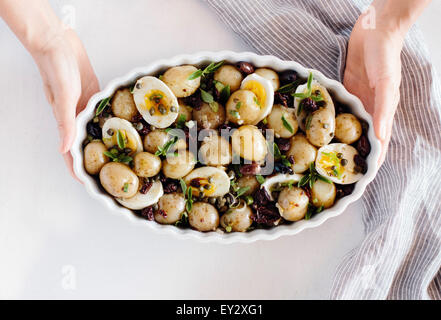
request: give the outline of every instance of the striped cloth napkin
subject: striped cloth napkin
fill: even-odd
[[[369,185],[363,197],[363,218],[366,236],[362,244],[347,255],[337,270],[330,298],[335,299],[441,299],[441,291],[441,105],[440,86],[421,35],[417,28],[413,27],[407,36],[402,55],[402,71],[401,100],[395,118],[391,142],[387,158],[373,183]],[[344,72],[347,43],[353,26],[363,9],[367,8],[371,1],[355,0],[328,1],[324,0],[205,0],[213,9],[224,23],[228,26],[259,54],[270,54],[286,60],[294,60],[305,66],[320,70],[328,77],[342,81]]]

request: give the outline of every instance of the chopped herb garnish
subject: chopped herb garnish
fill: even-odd
[[[186,208],[187,212],[190,212],[192,209],[193,202],[192,195],[192,186],[188,187],[187,191],[186,204]]]
[[[214,72],[218,69],[223,65],[224,61],[222,61],[217,63],[213,62],[211,63],[203,70],[199,69],[191,74],[188,78],[188,80],[193,80],[206,75]]]
[[[300,79],[297,80],[291,83],[285,85],[279,88],[276,92],[283,93],[291,93],[296,89],[300,82]]]
[[[207,103],[211,103],[214,102],[214,99],[212,95],[208,92],[202,89],[200,89],[201,93],[201,97],[203,101]]]
[[[305,126],[306,130],[309,130],[311,124],[312,118],[312,114],[309,114],[306,119],[305,122]]]
[[[185,115],[181,114],[180,114],[177,121],[176,126],[178,128],[183,128],[185,125],[186,119]]]
[[[254,97],[254,102],[260,107],[261,107],[261,103],[260,102],[257,98],[258,97]]]
[[[309,172],[302,177],[298,183],[298,187],[302,187],[306,185],[307,184],[309,184],[310,189],[318,179],[324,181],[324,182],[332,184],[332,182],[328,179],[327,178],[322,176],[316,171],[314,162],[311,162],[309,168]]]
[[[256,179],[259,183],[259,184],[263,184],[265,182],[265,178],[261,175],[256,175],[256,177],[255,175]]]
[[[209,105],[212,111],[214,112],[218,112],[219,110],[219,106],[218,102],[214,101],[211,103],[209,103]]]
[[[225,227],[226,232],[228,233],[232,232],[232,227],[229,225]]]
[[[307,84],[307,91],[302,93],[293,93],[292,95],[296,98],[302,99],[310,98],[315,101],[318,102],[323,100],[323,96],[322,98],[321,94],[313,94],[312,90],[312,86],[313,76],[312,72],[310,72],[308,77]],[[299,104],[299,109],[297,112],[298,116],[299,115],[301,111],[299,111],[302,105],[301,101]]]
[[[294,130],[290,123],[289,123],[285,117],[284,113],[281,118],[283,125],[290,133],[294,133]]]
[[[237,189],[236,193],[236,197],[238,198],[240,197],[250,189],[250,186],[245,186],[247,187],[242,187],[238,189]]]
[[[238,102],[237,103],[235,107],[237,111],[238,110],[241,108],[241,102],[240,101]]]
[[[170,140],[165,143],[162,147],[158,147],[158,149],[155,153],[156,156],[167,156],[168,153],[171,147],[178,141],[178,137],[176,136],[174,136],[173,139]]]
[[[184,180],[181,178],[180,180],[180,184],[183,194],[185,195],[187,190],[187,186]]]
[[[106,98],[102,100],[101,101],[98,106],[96,112],[96,116],[97,116],[102,113],[105,108],[109,105],[110,97]]]
[[[120,131],[122,130],[118,130],[117,133],[117,142],[118,146],[121,150],[125,149],[126,144],[125,142],[125,138],[122,132]]]
[[[116,154],[115,152],[104,151],[103,154],[109,158],[114,162],[118,162],[128,164],[133,160],[133,158],[123,153],[120,153],[120,155],[116,149],[112,149],[111,151],[116,150]]]
[[[181,215],[180,220],[178,220],[175,224],[175,226],[180,227],[184,227],[188,225],[188,216],[187,212],[183,211]]]
[[[230,110],[229,112],[233,117],[238,118],[239,116],[239,115],[238,111],[234,110]]]
[[[129,184],[127,183],[125,183],[123,189],[123,190],[125,193],[129,191],[128,190]]]

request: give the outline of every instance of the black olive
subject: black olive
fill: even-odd
[[[282,85],[288,84],[294,82],[298,79],[298,75],[296,71],[292,70],[285,70],[279,74],[279,79]]]

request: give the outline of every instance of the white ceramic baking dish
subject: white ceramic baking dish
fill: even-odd
[[[133,223],[145,226],[149,229],[165,234],[175,235],[184,238],[192,238],[204,242],[233,243],[248,243],[258,240],[272,240],[285,235],[294,235],[305,229],[318,226],[330,218],[339,215],[346,209],[348,205],[361,197],[368,183],[373,180],[377,171],[377,164],[380,154],[380,143],[374,134],[371,116],[366,112],[360,100],[348,92],[341,83],[326,77],[319,71],[303,67],[297,62],[281,60],[273,56],[262,56],[249,52],[238,53],[229,51],[219,52],[201,52],[193,54],[181,55],[168,59],[158,60],[146,66],[134,69],[124,76],[114,79],[101,91],[92,96],[85,109],[78,115],[76,123],[77,135],[71,151],[73,156],[74,170],[78,178],[83,181],[86,189],[92,197],[104,203],[111,212],[125,217]],[[330,91],[336,99],[349,106],[352,113],[358,117],[367,121],[369,125],[368,138],[371,144],[371,152],[367,158],[368,170],[362,179],[358,181],[352,194],[337,201],[334,206],[314,216],[309,220],[302,220],[289,225],[283,225],[266,230],[258,229],[245,233],[228,233],[214,232],[204,233],[190,229],[182,229],[174,226],[164,225],[137,217],[133,212],[121,206],[109,195],[100,188],[96,180],[86,173],[83,164],[83,151],[82,144],[87,135],[86,128],[87,122],[94,117],[95,107],[99,101],[112,95],[119,87],[131,84],[138,78],[147,75],[153,75],[170,67],[184,64],[201,65],[222,60],[232,63],[240,61],[247,61],[258,67],[268,67],[278,71],[289,69],[297,71],[300,76],[306,78],[311,71],[315,78]]]

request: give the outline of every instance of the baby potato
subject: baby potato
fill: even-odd
[[[108,157],[103,154],[107,149],[103,143],[99,140],[95,140],[86,145],[84,152],[84,165],[86,170],[90,175],[94,175],[98,174],[104,165],[109,161]]]
[[[229,121],[240,125],[245,124],[252,124],[256,120],[259,115],[261,110],[257,102],[258,101],[256,95],[252,91],[246,90],[237,90],[230,96],[226,105],[226,110],[227,118]]]
[[[224,138],[216,135],[211,135],[213,136],[205,138],[199,150],[200,159],[201,159],[203,163],[209,166],[215,166],[228,165],[232,160],[232,156],[231,147],[228,141]]]
[[[165,176],[169,178],[175,179],[179,179],[185,176],[195,168],[196,161],[192,153],[186,150],[179,150],[177,155],[170,155],[163,161],[162,170]]]
[[[292,187],[290,188],[285,188],[281,191],[277,202],[277,206],[279,210],[280,214],[285,220],[292,221],[297,221],[303,219],[306,214],[309,202],[309,198],[306,194],[304,190],[298,187]]]
[[[133,169],[137,176],[147,178],[152,177],[156,175],[160,172],[162,163],[161,164],[161,159],[157,156],[151,153],[147,152],[140,152],[134,156],[133,161]]]
[[[279,89],[280,85],[279,77],[277,73],[273,70],[266,68],[258,68],[260,69],[256,69],[254,73],[255,73],[264,78],[270,81],[274,89],[274,91],[277,91]]]
[[[352,144],[359,139],[362,133],[362,129],[360,121],[353,115],[349,113],[342,113],[337,116],[335,122],[335,136],[340,142],[348,144]]]
[[[253,222],[251,218],[252,214],[251,208],[244,203],[240,203],[242,204],[237,208],[232,209],[223,215],[220,219],[220,225],[224,228],[230,227],[232,232],[246,232]]]
[[[290,148],[286,154],[287,157],[294,156],[294,163],[292,166],[294,173],[302,173],[306,171],[309,167],[310,163],[315,161],[317,154],[317,149],[311,144],[309,142],[303,134],[300,133],[291,138],[290,143]]]
[[[184,103],[183,99],[178,99],[179,109],[178,113],[178,117],[177,117],[175,122],[176,124],[183,115],[185,117],[185,121],[189,121],[192,120],[192,108]]]
[[[200,86],[200,77],[192,80],[188,79],[191,74],[198,70],[196,67],[187,65],[169,68],[163,75],[162,80],[172,91],[177,98],[183,98],[192,95]]]
[[[232,148],[234,152],[238,154],[243,158],[247,160],[254,161],[259,161],[264,160],[266,155],[268,151],[266,141],[263,135],[260,130],[256,127],[251,125],[244,125],[235,130],[232,136]]]
[[[298,129],[298,125],[297,120],[295,116],[293,108],[287,108],[281,105],[277,104],[273,106],[271,113],[267,116],[268,128],[273,129],[276,137],[286,138],[290,138],[296,133]],[[285,125],[284,119],[287,123]],[[292,130],[288,129],[291,128]]]
[[[210,105],[204,102],[199,110],[193,109],[192,115],[194,120],[196,120],[199,127],[206,129],[216,129],[225,122],[225,108],[220,104],[217,105],[217,111],[214,111]]]
[[[229,85],[230,87],[230,92],[233,92],[239,89],[242,81],[243,79],[242,73],[235,67],[231,65],[222,65],[214,74],[214,80],[218,81],[225,85]]]
[[[217,209],[212,205],[208,203],[202,202],[197,202],[193,204],[192,209],[188,214],[189,222],[190,226],[199,231],[205,232],[206,231],[215,231],[219,224],[219,215]]]
[[[101,184],[106,191],[110,194],[115,197],[122,198],[129,198],[133,196],[137,193],[139,186],[139,180],[135,173],[131,170],[129,166],[118,162],[110,162],[105,164],[101,170],[99,176]]]
[[[313,185],[311,189],[311,195],[314,206],[319,207],[323,206],[325,208],[329,208],[334,204],[336,196],[336,188],[333,182],[328,183],[321,180],[317,180]]]
[[[185,200],[183,194],[174,192],[174,193],[164,194],[159,200],[158,205],[159,211],[155,211],[154,217],[157,222],[163,224],[173,224],[180,220],[182,214],[185,210]],[[163,210],[162,211],[166,214],[165,215],[161,214],[159,210]]]
[[[321,147],[330,143],[334,136],[335,124],[335,120],[333,111],[328,108],[322,108],[312,113],[312,116],[309,127],[306,130],[306,135],[310,143],[318,147]]]
[[[236,183],[239,188],[249,187],[249,188],[243,195],[245,196],[254,194],[259,188],[260,184],[256,179],[254,175],[244,175],[238,179]]]
[[[172,137],[163,129],[155,129],[147,134],[144,138],[143,145],[144,143],[144,149],[149,152],[154,154],[158,149],[158,147],[163,147]],[[177,150],[186,149],[187,145],[185,139],[179,139],[175,144],[171,150]]]
[[[130,121],[132,121],[133,117],[138,114],[138,111],[135,104],[132,94],[128,88],[117,90],[112,99],[111,104],[111,109],[114,116]]]

